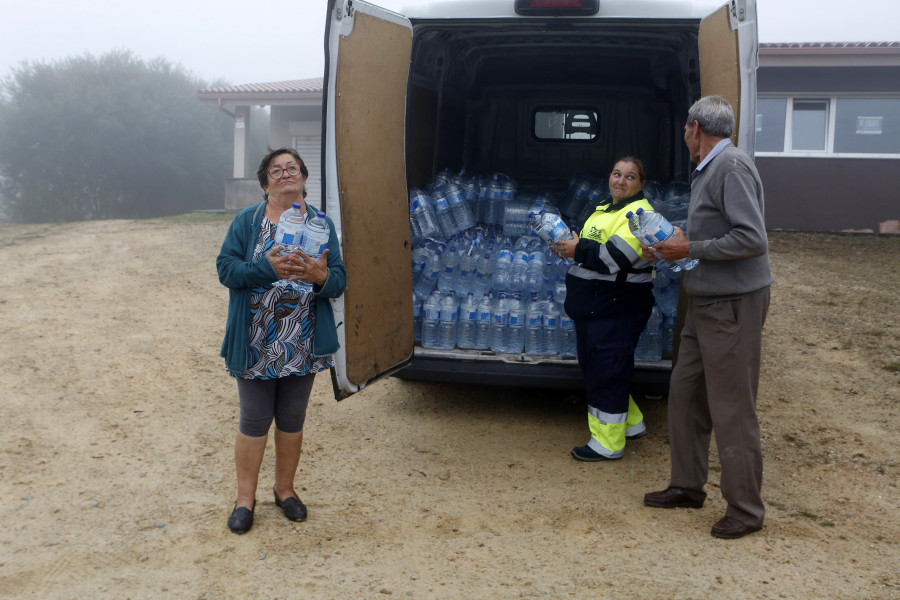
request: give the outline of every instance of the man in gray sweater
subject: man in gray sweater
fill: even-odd
[[[671,460],[671,475],[667,490],[645,494],[644,503],[657,508],[702,507],[708,475],[708,457],[711,431],[715,432],[721,468],[721,491],[728,504],[725,516],[712,527],[711,535],[722,538],[739,538],[762,528],[765,510],[761,497],[762,455],[756,404],[761,356],[761,332],[767,314],[772,278],[769,264],[762,183],[751,157],[730,143],[735,118],[731,106],[720,96],[705,96],[689,109],[684,138],[692,160],[698,165],[691,177],[691,195],[686,234],[677,228],[675,236],[644,250],[668,261],[686,257],[699,258],[698,266],[681,274],[686,307],[676,363],[671,378],[668,412]]]

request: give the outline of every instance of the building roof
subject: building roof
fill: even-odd
[[[845,66],[900,66],[900,42],[786,42],[782,43],[759,43],[760,66],[815,66],[822,67]]]
[[[322,77],[316,78],[257,83],[213,87],[198,90],[198,97],[201,102],[223,104],[251,104],[270,105],[284,103],[296,104],[303,100],[307,100],[321,103],[324,83]]]
[[[900,42],[783,42],[779,43],[759,43],[759,54],[781,54],[792,53],[815,54],[882,54],[889,53],[900,54]]]

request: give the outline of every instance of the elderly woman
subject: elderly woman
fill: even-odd
[[[588,420],[591,437],[587,445],[572,448],[573,458],[584,461],[614,460],[623,457],[626,440],[646,436],[646,427],[641,413],[630,394],[635,348],[653,307],[652,282],[652,265],[643,258],[640,243],[629,229],[627,213],[642,208],[646,211],[654,210],[642,193],[646,178],[643,162],[631,156],[618,159],[609,177],[612,203],[600,207],[586,220],[579,237],[554,244],[557,254],[575,260],[566,277],[567,292],[564,309],[575,323],[578,361],[587,383]]]
[[[294,149],[283,148],[269,152],[262,160],[256,174],[264,193],[264,201],[239,212],[231,224],[216,262],[220,282],[229,288],[229,303],[225,337],[221,350],[227,370],[236,378],[240,407],[240,422],[235,444],[237,498],[227,524],[233,533],[244,533],[252,528],[258,479],[271,423],[275,422],[275,468],[274,501],[288,519],[301,522],[308,514],[293,485],[301,451],[305,416],[315,373],[331,368],[338,345],[330,299],[344,293],[346,274],[333,224],[326,216],[331,230],[327,248],[316,261],[302,252],[281,255],[274,238],[280,215],[298,202],[309,218],[315,217],[317,209],[305,203],[308,169]],[[313,293],[300,292],[293,286],[273,286],[279,279],[304,280],[313,283]]]

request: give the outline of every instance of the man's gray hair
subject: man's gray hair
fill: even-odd
[[[689,109],[687,120],[688,125],[696,120],[704,132],[709,135],[724,138],[730,137],[734,128],[735,119],[732,108],[726,99],[717,95],[701,97]]]

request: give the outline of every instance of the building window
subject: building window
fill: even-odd
[[[757,102],[756,129],[756,152],[782,152],[784,148],[787,98],[760,98]]]
[[[797,151],[826,151],[826,129],[828,121],[828,100],[803,100],[795,99],[792,104],[791,149]]]
[[[771,154],[813,156],[872,156],[900,158],[900,98],[852,98],[764,97],[757,100],[756,129],[756,152],[764,155]]]
[[[838,98],[835,123],[834,153],[900,153],[900,99]]]

